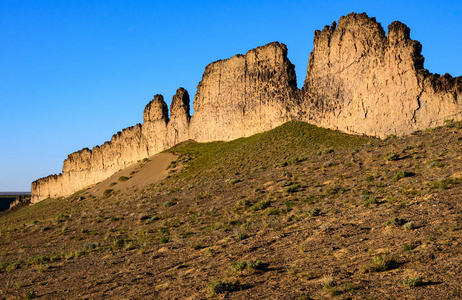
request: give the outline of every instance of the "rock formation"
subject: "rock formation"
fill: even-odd
[[[178,143],[191,139],[202,142],[221,140],[230,140],[269,130],[287,121],[295,119],[352,133],[381,137],[391,134],[402,135],[421,129],[441,125],[448,119],[462,120],[462,79],[432,74],[424,69],[420,43],[410,39],[410,28],[399,22],[394,22],[389,26],[387,35],[381,25],[365,14],[352,13],[320,31],[315,32],[313,51],[310,55],[304,86],[299,92],[296,86],[296,78],[294,67],[288,59],[286,46],[276,42],[248,51],[245,55],[237,55],[229,59],[211,63],[206,68],[194,99],[194,116],[190,116],[189,93],[181,87],[172,99],[169,118],[167,105],[161,95],[155,95],[145,108],[143,115],[143,124],[125,129],[112,137],[111,141],[91,149],[84,149],[69,155],[64,162],[62,174],[45,177],[32,182],[32,203],[51,197],[67,196],[79,190],[107,178],[116,172],[144,158],[160,152]]]
[[[395,21],[388,28],[387,36],[379,23],[364,14],[350,14],[339,19],[338,26],[335,22],[330,26],[325,26],[323,30],[315,32],[314,47],[310,57],[304,86],[301,91],[302,119],[320,126],[342,130],[346,132],[381,137],[391,134],[402,135],[433,126],[441,125],[445,119],[461,119],[462,97],[460,79],[453,79],[447,75],[442,77],[431,75],[423,67],[424,59],[421,54],[421,43],[410,39],[410,30],[406,25]]]
[[[194,113],[191,123],[191,138],[198,141],[230,140],[269,130],[290,120],[291,116],[291,109],[294,105],[294,101],[297,92],[296,79],[294,67],[287,57],[287,49],[285,45],[275,42],[249,51],[244,55],[237,55],[229,59],[211,63],[206,68],[201,81],[198,86],[194,102]]]

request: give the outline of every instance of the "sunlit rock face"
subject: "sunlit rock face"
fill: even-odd
[[[143,113],[143,124],[127,128],[113,136],[110,141],[90,149],[84,149],[71,154],[64,162],[62,173],[39,179],[32,183],[32,204],[49,197],[63,197],[90,186],[109,177],[119,170],[189,139],[202,142],[231,140],[269,130],[290,120],[301,120],[328,128],[338,129],[345,132],[380,137],[384,137],[391,134],[404,135],[420,129],[442,125],[447,119],[462,120],[462,79],[444,75],[431,74],[423,68],[424,59],[421,54],[421,43],[410,39],[410,29],[398,21],[389,25],[387,34],[376,20],[364,14],[352,13],[315,33],[313,50],[310,54],[304,86],[299,92],[296,86],[296,78],[294,67],[287,57],[287,46],[276,42],[250,50],[244,55],[237,55],[225,60],[219,60],[208,65],[198,86],[193,105],[195,113],[190,117],[190,100],[188,92],[182,88],[178,89],[171,102],[170,113],[162,95],[156,95],[147,105]]]
[[[338,26],[335,22],[330,26],[325,26],[323,30],[315,32],[314,47],[309,60],[305,82],[301,92],[302,120],[325,127],[338,129],[346,132],[381,137],[392,134],[399,135],[408,134],[418,130],[443,124],[445,119],[461,119],[461,80],[445,76],[430,75],[423,67],[424,59],[421,54],[421,43],[410,39],[410,28],[399,22],[394,22],[389,26],[387,36],[380,23],[364,14],[353,13],[339,19]]]

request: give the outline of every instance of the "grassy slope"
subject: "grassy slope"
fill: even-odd
[[[1,237],[0,297],[21,299],[38,295],[43,299],[66,298],[187,298],[196,299],[226,296],[231,299],[271,298],[278,299],[360,299],[415,298],[430,299],[462,297],[460,285],[460,228],[462,220],[460,165],[462,132],[456,124],[403,138],[393,138],[383,141],[339,133],[298,122],[291,122],[268,132],[233,141],[201,144],[192,142],[179,145],[170,150],[181,155],[171,166],[171,175],[161,183],[104,198],[94,197],[83,190],[79,195],[60,200],[50,199],[0,218]]]

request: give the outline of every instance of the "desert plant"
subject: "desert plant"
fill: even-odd
[[[394,161],[398,160],[400,156],[398,155],[400,154],[395,153],[391,153],[389,154],[384,158],[388,161]]]
[[[248,234],[244,232],[240,232],[236,234],[235,237],[237,241],[240,241],[245,239],[248,238]]]
[[[258,260],[254,261],[252,261],[248,263],[247,264],[247,268],[253,270],[266,270],[268,268],[269,264],[269,263]]]
[[[269,207],[270,203],[270,201],[266,200],[262,200],[264,201],[260,201],[253,205],[250,209],[254,211],[264,210],[265,208]]]
[[[244,270],[247,266],[247,262],[243,261],[244,262],[236,262],[231,264],[231,266],[234,270],[239,272],[240,271]]]
[[[83,246],[84,250],[89,251],[93,250],[99,247],[100,245],[100,243],[84,243]]]
[[[112,195],[114,191],[113,189],[107,189],[103,192],[103,195],[104,197],[108,197]]]
[[[231,179],[229,182],[230,185],[233,185],[239,182],[241,182],[241,180],[239,179]]]
[[[160,238],[159,241],[161,243],[168,243],[170,240],[168,236],[164,236]]]
[[[297,184],[293,184],[287,187],[282,191],[285,193],[294,193],[299,189],[300,185],[301,184],[295,183]]]
[[[415,173],[402,170],[396,172],[393,177],[393,182],[395,182],[403,178],[413,176],[415,175]]]
[[[130,178],[126,176],[121,176],[121,178],[120,176],[118,180],[122,182],[129,180]]]
[[[413,222],[412,221],[408,221],[410,222],[405,223],[403,227],[407,230],[411,230],[415,228],[415,226]]]
[[[228,292],[231,292],[239,289],[239,284],[235,282],[219,280],[216,281],[210,284],[211,291],[216,294]]]
[[[406,251],[410,251],[414,250],[416,246],[414,244],[410,244],[404,243],[402,247],[403,250]]]
[[[25,295],[25,299],[33,299],[38,297],[35,291],[31,290],[33,291],[28,291]]]
[[[404,285],[410,287],[415,287],[420,286],[424,283],[423,282],[421,277],[411,277],[404,279],[403,282]]]
[[[385,225],[388,226],[389,226],[393,225],[398,226],[402,225],[407,222],[403,219],[395,217],[394,217],[390,219],[385,222]]]
[[[314,217],[319,215],[321,210],[318,208],[314,208],[310,210],[307,213],[308,216],[310,217]]]
[[[388,270],[392,268],[396,263],[395,259],[392,257],[387,255],[385,256],[380,255],[375,257],[372,260],[372,265],[369,269],[370,272],[379,272]]]

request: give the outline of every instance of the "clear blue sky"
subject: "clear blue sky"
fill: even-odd
[[[179,86],[186,88],[193,97],[206,65],[215,60],[227,58],[273,41],[280,41],[288,46],[290,60],[296,65],[299,87],[304,80],[309,54],[312,48],[313,32],[351,12],[364,12],[380,21],[385,30],[393,20],[399,20],[411,27],[411,37],[422,42],[426,68],[431,72],[458,76],[462,75],[462,4],[461,0],[447,1],[192,1],[141,1],[93,0],[45,1],[0,0],[0,114],[2,127],[0,131],[0,191],[26,191],[30,189],[30,183],[37,178],[61,172],[62,162],[70,152],[103,143],[121,129],[142,122],[143,107],[158,93],[163,94],[168,104]]]

